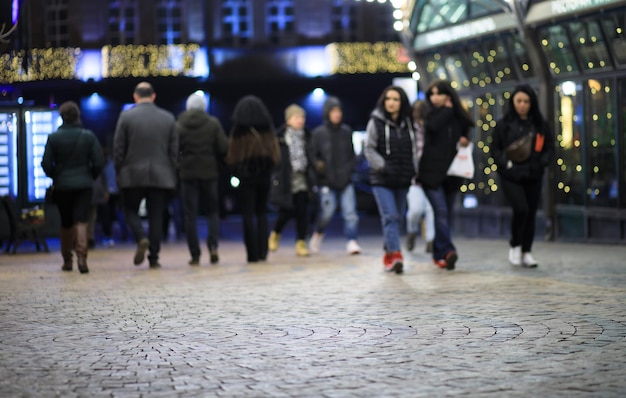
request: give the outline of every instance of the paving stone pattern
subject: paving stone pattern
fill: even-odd
[[[163,244],[161,258],[162,270],[150,270],[146,263],[136,268],[132,264],[134,246],[129,244],[89,252],[90,274],[62,273],[58,245],[48,255],[21,248],[19,255],[0,255],[0,397],[428,397],[457,396],[528,397],[626,397],[626,249],[622,246],[537,242],[533,252],[541,264],[537,270],[514,268],[506,264],[507,242],[502,240],[458,240],[460,260],[454,272],[437,269],[419,247],[406,257],[406,271],[402,276],[382,272],[380,235],[370,234],[360,240],[365,252],[358,257],[344,254],[345,242],[339,236],[325,241],[321,254],[302,259],[295,256],[293,239],[287,237],[266,263],[246,265],[244,247],[236,238],[221,241],[219,266],[209,265],[206,250],[198,268],[187,265],[189,256],[184,242]]]

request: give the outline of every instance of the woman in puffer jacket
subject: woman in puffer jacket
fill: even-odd
[[[381,219],[384,239],[384,255],[383,259],[384,271],[403,273],[403,258],[400,248],[400,225],[405,213],[407,193],[412,179],[416,174],[417,168],[417,149],[412,117],[412,107],[405,92],[401,87],[390,86],[385,89],[380,97],[367,125],[367,137],[364,148],[364,154],[370,164],[370,181]]]

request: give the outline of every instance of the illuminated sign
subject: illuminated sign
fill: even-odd
[[[486,17],[447,28],[432,31],[417,35],[414,42],[414,46],[415,50],[422,50],[446,44],[469,39],[500,31],[517,28],[517,23],[514,16],[508,15],[499,15]]]
[[[608,5],[624,5],[624,0],[551,0],[553,1],[544,2],[533,5],[529,11],[526,20],[527,23],[534,23],[550,19],[583,11],[596,11],[597,8]]]
[[[578,11],[587,9],[593,7],[618,2],[615,0],[555,0],[550,3],[552,12],[554,14],[565,14]]]

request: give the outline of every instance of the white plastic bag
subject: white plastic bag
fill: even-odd
[[[473,160],[473,143],[469,141],[468,146],[464,147],[457,145],[457,153],[450,166],[446,174],[450,176],[455,176],[463,178],[469,179],[473,178],[474,174],[475,168]]]

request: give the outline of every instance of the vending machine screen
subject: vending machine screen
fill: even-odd
[[[26,142],[27,186],[28,200],[32,202],[44,200],[45,194],[45,190],[53,181],[46,176],[41,166],[41,163],[47,141],[48,135],[56,131],[62,123],[62,121],[57,110],[31,110],[25,112]]]
[[[17,124],[18,117],[16,111],[0,111],[0,196],[8,195],[17,196],[17,185],[18,181],[17,174]]]

